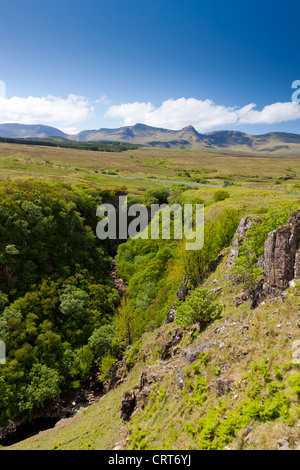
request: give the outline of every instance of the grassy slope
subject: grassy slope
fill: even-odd
[[[223,316],[192,341],[193,327],[185,331],[180,347],[209,342],[214,344],[208,354],[209,362],[199,360],[184,369],[184,390],[180,391],[177,385],[177,370],[184,365],[181,353],[166,361],[162,361],[159,352],[160,347],[169,340],[171,333],[177,328],[177,324],[171,324],[144,335],[142,348],[135,366],[121,386],[110,392],[98,402],[69,419],[58,423],[56,427],[15,445],[11,449],[111,449],[118,445],[124,448],[178,449],[219,447],[224,448],[226,444],[231,448],[277,449],[277,439],[287,436],[291,437],[291,447],[300,439],[300,416],[298,400],[299,391],[289,380],[298,370],[298,365],[291,365],[292,342],[299,339],[300,304],[299,289],[291,287],[286,303],[279,299],[272,301],[267,300],[255,310],[251,310],[248,301],[235,308],[235,293],[228,290],[225,267],[229,249],[223,262],[206,282],[208,287],[222,286],[223,290],[218,299],[224,306]],[[125,423],[120,420],[120,406],[123,392],[139,385],[140,373],[145,364],[160,376],[148,407],[138,412],[131,422]],[[298,200],[298,193],[250,191],[240,188],[232,191],[230,199],[208,207],[211,216],[225,206],[238,207],[245,213],[255,212],[258,208],[275,204],[280,200]],[[225,425],[232,419],[237,423],[244,409],[249,412],[245,402],[254,391],[257,380],[264,395],[252,399],[255,406],[271,399],[272,414],[268,417],[246,416],[238,428],[231,435]],[[209,386],[218,378],[233,379],[235,383],[233,391],[219,398],[214,387],[209,387],[203,396],[200,387],[195,384],[195,379],[202,377]],[[258,373],[246,382],[241,378],[248,373],[254,361],[261,361],[264,356],[268,358],[267,368],[270,372],[272,386],[264,382],[263,374]],[[225,434],[213,439],[215,419],[220,420],[221,430],[225,427]],[[284,396],[291,396],[287,412],[281,402],[280,387]],[[246,439],[241,433],[248,423],[254,428]],[[210,199],[213,194],[213,190],[201,190],[201,194]],[[190,192],[187,196],[194,198],[198,192]],[[278,364],[280,373],[275,373],[274,364]],[[210,407],[217,407],[217,418]],[[221,368],[227,364],[231,365],[229,369]],[[210,438],[204,438],[210,432]]]
[[[120,153],[106,152],[93,152],[81,150],[30,146],[0,143],[0,179],[33,178],[51,179],[73,183],[84,181],[88,183],[109,187],[125,185],[131,190],[144,189],[154,184],[146,178],[165,179],[190,182],[204,178],[210,184],[223,185],[224,179],[229,179],[234,183],[249,187],[283,190],[300,181],[300,159],[275,156],[259,157],[201,152],[188,150],[154,149],[139,149]],[[101,173],[108,170],[119,170],[118,176],[114,177]],[[294,178],[279,185],[274,185],[276,180],[284,177]],[[133,176],[141,180],[128,180],[122,176]],[[190,172],[190,177],[186,176],[185,171]]]

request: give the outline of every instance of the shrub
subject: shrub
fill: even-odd
[[[222,201],[230,197],[230,195],[228,191],[223,190],[219,190],[215,192],[213,198],[214,202],[217,202]]]
[[[131,348],[126,363],[129,370],[134,366],[137,358],[137,356],[141,348],[141,341],[139,341],[135,343],[134,344]]]
[[[184,328],[191,324],[198,323],[204,326],[216,319],[221,315],[222,307],[218,303],[214,301],[214,295],[206,289],[199,285],[192,293],[183,303],[178,303],[176,308],[177,312],[177,321],[180,326]]]
[[[106,354],[106,355],[102,357],[99,368],[100,370],[100,375],[99,377],[100,381],[104,381],[104,380],[108,379],[111,374],[110,370],[111,371],[113,366],[116,362],[116,358],[110,355],[111,354]]]
[[[156,187],[158,188],[148,189],[145,194],[146,204],[167,204],[168,202],[168,198],[170,195],[169,191],[165,188],[161,187]]]

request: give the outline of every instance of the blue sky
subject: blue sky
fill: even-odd
[[[151,0],[69,1],[12,0],[1,4],[0,27],[0,78],[6,85],[6,95],[0,99],[0,122],[42,123],[74,131],[102,127],[114,127],[141,122],[160,127],[180,128],[192,123],[201,133],[217,129],[234,129],[252,133],[275,131],[300,132],[300,105],[291,102],[292,82],[300,78],[299,2],[290,0],[283,1],[200,0],[196,1],[178,0]]]

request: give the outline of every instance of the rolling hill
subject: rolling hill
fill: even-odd
[[[103,128],[96,130],[85,130],[73,135],[68,135],[56,128],[42,125],[0,124],[0,136],[14,138],[39,138],[48,139],[52,138],[66,139],[78,142],[87,142],[104,141],[130,143],[160,148],[168,148],[187,149],[203,151],[210,151],[235,152],[262,154],[274,153],[279,155],[296,156],[300,155],[300,135],[296,134],[279,132],[272,132],[260,135],[252,135],[238,131],[224,130],[208,132],[204,134],[198,133],[193,126],[187,126],[180,130],[172,130],[148,126],[144,124],[139,123],[132,126],[126,126],[115,129]]]
[[[45,138],[54,136],[64,138],[69,137],[65,133],[60,130],[56,128],[39,124],[35,125],[27,125],[15,123],[8,123],[4,124],[0,124],[0,137],[17,138]]]

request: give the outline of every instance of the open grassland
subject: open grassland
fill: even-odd
[[[246,188],[273,189],[284,191],[291,189],[300,182],[300,159],[287,157],[258,157],[243,155],[232,155],[208,153],[189,150],[160,149],[144,148],[117,153],[111,152],[96,152],[73,149],[67,149],[38,146],[25,146],[13,144],[0,143],[0,180],[18,179],[22,178],[49,179],[74,183],[84,182],[105,187],[115,187],[124,185],[130,190],[141,188],[146,189],[153,185],[156,180],[167,180],[169,186],[172,181],[196,186],[200,184],[222,186],[227,185]]]

